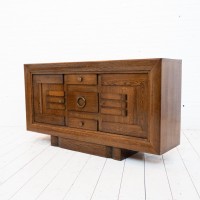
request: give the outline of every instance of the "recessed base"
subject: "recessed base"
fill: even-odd
[[[55,136],[51,136],[51,145],[53,146],[57,146],[63,148],[72,150],[86,153],[99,156],[108,158],[112,158],[116,160],[122,160],[138,152],[135,151],[132,151],[118,148],[114,147],[107,146],[96,144],[80,141],[73,140],[65,138]]]

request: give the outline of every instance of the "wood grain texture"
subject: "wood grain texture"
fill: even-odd
[[[36,123],[44,123],[56,125],[63,125],[61,126],[65,125],[65,122],[64,117],[60,116],[51,115],[39,114],[35,114],[34,117],[35,117],[34,119]]]
[[[67,96],[67,104],[68,110],[73,111],[90,112],[98,112],[98,97],[97,93],[83,92],[79,92],[73,91],[75,92],[69,92]]]
[[[74,140],[63,138],[59,137],[51,136],[51,141],[52,145],[62,147],[60,148],[64,148],[76,151],[80,151],[86,153],[88,153],[94,155],[102,156],[108,158],[112,158],[116,160],[122,160],[138,152],[134,151],[126,150],[125,149],[113,148],[108,146],[96,144]]]
[[[59,147],[68,149],[76,151],[80,151],[82,152],[105,157],[111,157],[111,147],[109,147],[102,145],[95,144],[84,142],[79,141],[75,140],[67,139],[63,138],[59,138]]]
[[[175,61],[167,59],[163,59],[162,62],[162,72],[161,77],[162,75],[161,90],[161,134],[160,153],[162,154],[174,147],[180,144],[180,134],[181,112],[181,73],[182,75],[181,68],[181,61]]]
[[[124,150],[125,149],[115,148],[116,147],[112,148],[112,158],[116,160],[122,160],[126,158],[131,156],[132,155],[138,153],[136,151]]]
[[[80,118],[72,118],[70,117],[68,121],[68,125],[69,127],[78,128],[89,130],[93,130],[97,131],[98,126],[97,124],[97,120],[86,119]]]
[[[160,59],[147,59],[111,61],[82,62],[68,63],[32,64],[25,65],[25,77],[27,121],[27,129],[52,135],[58,137],[93,144],[112,147],[119,149],[119,153],[122,149],[128,150],[145,152],[157,154],[161,154],[178,145],[180,141],[180,118],[181,88],[181,60]]]
[[[124,60],[98,61],[78,62],[56,63],[47,63],[29,64],[25,64],[26,68],[28,68],[34,74],[38,73],[43,74],[70,74],[75,73],[79,74],[83,72],[84,73],[88,73],[86,74],[92,73],[92,74],[96,72],[100,73],[115,72],[123,72],[121,73],[137,71],[138,73],[142,73],[148,71],[150,71],[153,67],[155,65],[162,59],[158,58],[154,58],[152,59],[144,59]]]
[[[72,84],[79,85],[96,85],[97,83],[97,75],[93,74],[86,75],[84,74],[80,74],[76,75],[67,75],[65,76],[66,84],[70,84],[74,85]]]
[[[54,146],[58,146],[59,145],[58,140],[59,142],[59,138],[55,136],[51,136],[51,145]]]
[[[63,75],[33,75],[33,87],[32,85],[33,93],[33,106],[32,104],[33,110],[33,118],[34,122],[46,123],[50,124],[59,125],[64,125],[65,123],[65,103],[64,96]]]
[[[153,68],[149,73],[149,97],[151,97],[149,100],[149,112],[148,125],[149,123],[148,132],[148,137],[149,143],[151,143],[154,150],[158,155],[160,152],[160,122],[161,102],[161,59]]]

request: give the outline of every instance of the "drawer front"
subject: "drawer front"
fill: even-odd
[[[83,92],[69,92],[67,98],[68,106],[68,110],[71,111],[76,111],[93,112],[98,112],[98,95],[97,93]]]
[[[96,132],[97,128],[97,121],[95,120],[84,119],[78,118],[69,118],[68,125],[69,127],[78,128],[90,130],[95,130]]]
[[[79,84],[82,85],[80,84],[87,85],[96,85],[97,83],[97,75],[93,74],[80,74],[76,75],[65,75],[65,82],[68,84],[77,84],[75,85]]]

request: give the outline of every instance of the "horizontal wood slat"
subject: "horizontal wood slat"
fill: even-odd
[[[101,99],[105,99],[116,100],[126,100],[127,99],[127,95],[125,94],[110,93],[103,93],[103,91],[100,95]]]
[[[145,74],[115,74],[113,77],[113,74],[110,74],[102,75],[101,83],[102,85],[117,86],[138,86],[148,78],[148,74],[147,73]]]
[[[47,103],[47,109],[51,109],[60,110],[65,110],[65,105],[64,104],[56,103]]]
[[[46,75],[36,74],[38,75],[33,75],[33,83],[41,83],[45,84],[43,83],[54,84],[52,83],[56,84],[54,83],[59,84],[63,84],[64,80],[63,75]]]
[[[100,101],[100,106],[103,107],[118,108],[126,108],[127,106],[127,102],[123,101],[114,100],[102,99]]]
[[[91,85],[67,85],[66,83],[67,89],[67,91],[70,92],[75,92],[73,91],[78,92],[90,92],[97,93],[98,91],[98,90],[97,86]]]
[[[102,130],[100,131],[108,132],[116,134],[120,134],[125,135],[138,137],[143,138],[147,138],[147,136],[145,132],[143,131],[142,130],[140,126],[135,125],[123,124],[111,122],[102,122],[101,127]]]
[[[115,108],[111,108],[101,107],[100,112],[102,113],[100,114],[114,115],[121,116],[119,115],[124,115],[126,112],[126,110],[122,109]]]
[[[112,149],[113,148],[102,145],[101,145],[85,142],[79,141],[68,139],[63,138],[59,138],[59,146],[63,148],[65,148],[76,151],[80,151],[82,152],[91,154],[101,156],[107,157],[111,157],[112,156],[111,151]]]
[[[95,113],[85,112],[72,111],[68,111],[68,117],[71,118],[76,118],[89,119],[98,120],[99,116]]]
[[[53,96],[47,96],[47,102],[50,103],[61,103],[61,104],[65,102],[65,98],[61,97]]]
[[[47,91],[47,93],[50,97],[51,96],[64,97],[65,94],[64,91]]]
[[[43,115],[45,114],[41,115],[42,114],[35,114],[34,121],[37,122],[50,124],[57,125],[65,125],[65,118],[61,116]]]

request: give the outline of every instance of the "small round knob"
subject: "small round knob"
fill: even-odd
[[[83,77],[80,76],[76,79],[80,82],[82,82],[83,81]]]
[[[84,126],[84,122],[82,121],[80,121],[79,124],[80,127],[83,127]]]

